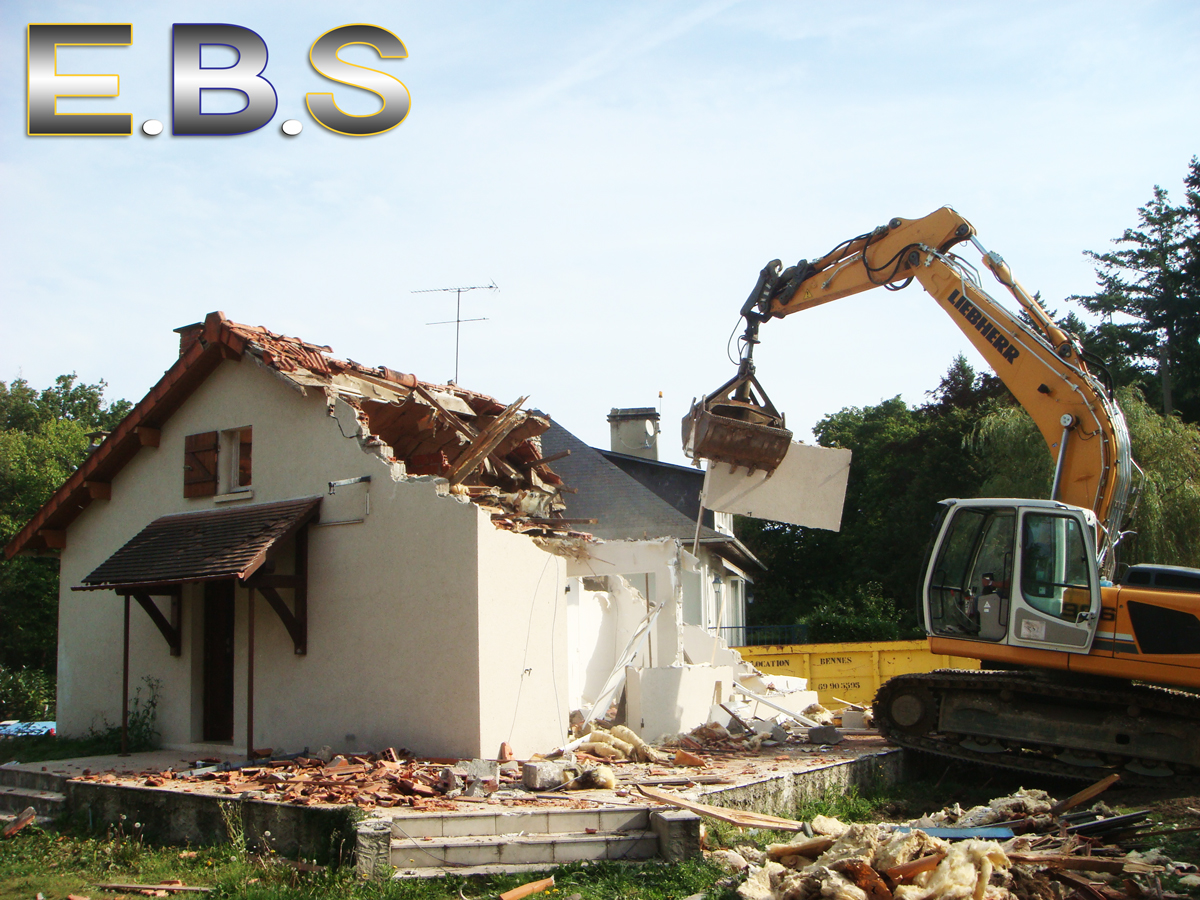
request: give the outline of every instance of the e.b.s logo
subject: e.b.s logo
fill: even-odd
[[[172,26],[172,135],[239,135],[260,129],[273,119],[278,105],[275,88],[265,76],[268,59],[267,43],[255,31],[238,25],[214,23],[178,24]],[[132,44],[132,24],[61,24],[28,24],[27,39],[28,90],[27,101],[27,134],[44,136],[131,135],[133,117],[127,113],[62,113],[57,110],[59,98],[119,96],[119,74],[66,74],[57,72],[57,49],[61,46],[126,46]],[[371,91],[382,101],[382,109],[367,115],[354,115],[339,108],[332,93],[311,92],[304,95],[309,113],[319,124],[342,135],[365,136],[383,133],[397,126],[409,114],[410,94],[403,83],[385,72],[344,61],[338,56],[342,48],[354,44],[372,46],[382,59],[407,58],[407,49],[394,33],[376,25],[350,24],[326,31],[312,45],[309,55],[313,68],[326,79]],[[204,112],[201,101],[204,90],[236,91],[244,96],[244,106],[235,112]],[[237,58],[229,67],[205,66],[202,61],[202,47],[218,45],[230,47]]]

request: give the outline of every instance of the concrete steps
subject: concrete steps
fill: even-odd
[[[15,815],[32,806],[38,815],[39,822],[51,821],[65,811],[65,796],[63,791],[66,779],[60,776],[27,768],[20,768],[13,766],[0,766],[0,814]]]
[[[559,834],[467,836],[451,838],[401,839],[391,841],[391,861],[402,876],[418,869],[456,870],[460,867],[475,867],[514,866],[548,868],[572,862],[602,860],[642,860],[656,857],[658,852],[658,837],[648,830],[618,834],[563,833]]]
[[[396,878],[435,877],[450,873],[462,875],[538,871],[573,862],[606,860],[619,861],[647,860],[671,855],[670,850],[678,844],[677,834],[695,831],[694,841],[698,847],[698,823],[675,822],[661,812],[633,806],[578,809],[475,811],[442,815],[383,811],[359,827],[358,852],[361,874],[378,876],[381,866],[389,866]]]

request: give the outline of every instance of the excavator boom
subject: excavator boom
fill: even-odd
[[[1052,499],[1094,511],[1101,526],[1097,541],[1098,563],[1110,575],[1114,548],[1127,512],[1134,468],[1124,417],[1099,373],[1088,365],[1076,340],[1058,327],[1037,300],[1015,281],[1005,261],[982,247],[971,224],[951,208],[944,207],[921,219],[893,219],[886,225],[844,242],[817,260],[803,260],[784,271],[775,260],[764,269],[742,312],[748,324],[743,376],[761,324],[878,287],[896,290],[916,280],[964,333],[1035,422],[1057,462]],[[707,445],[693,448],[693,456],[746,465],[721,450],[736,443],[744,418],[724,417],[711,395],[685,419],[685,428],[707,410]],[[983,263],[1009,292],[1029,321],[1008,310],[985,291],[975,270],[951,250],[969,241],[982,253]],[[759,468],[773,469],[783,457],[759,459]],[[767,424],[782,428],[782,419],[771,407]]]

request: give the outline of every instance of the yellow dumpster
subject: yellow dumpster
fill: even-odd
[[[774,673],[807,678],[809,689],[817,692],[822,705],[840,707],[839,699],[869,707],[881,683],[896,675],[925,672],[943,668],[980,669],[980,660],[933,654],[925,640],[912,641],[749,646],[736,648],[743,658],[768,676]]]

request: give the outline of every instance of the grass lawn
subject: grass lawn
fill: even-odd
[[[236,852],[232,844],[193,848],[151,848],[130,837],[113,833],[98,838],[76,833],[60,834],[30,827],[0,844],[0,900],[33,900],[40,893],[48,900],[64,900],[71,894],[98,900],[123,896],[136,900],[141,895],[99,891],[94,885],[102,883],[152,884],[175,878],[189,885],[212,886],[213,893],[199,896],[276,900],[304,898],[311,900],[464,900],[489,897],[545,875],[527,874],[489,878],[452,878],[368,883],[356,878],[352,866],[305,873],[277,860],[252,857]],[[712,888],[724,873],[702,859],[674,865],[601,863],[575,864],[550,870],[556,879],[556,888],[542,896],[549,900],[612,900],[619,897],[635,900],[678,900]],[[186,900],[197,894],[173,895]],[[729,890],[727,900],[736,898]]]

